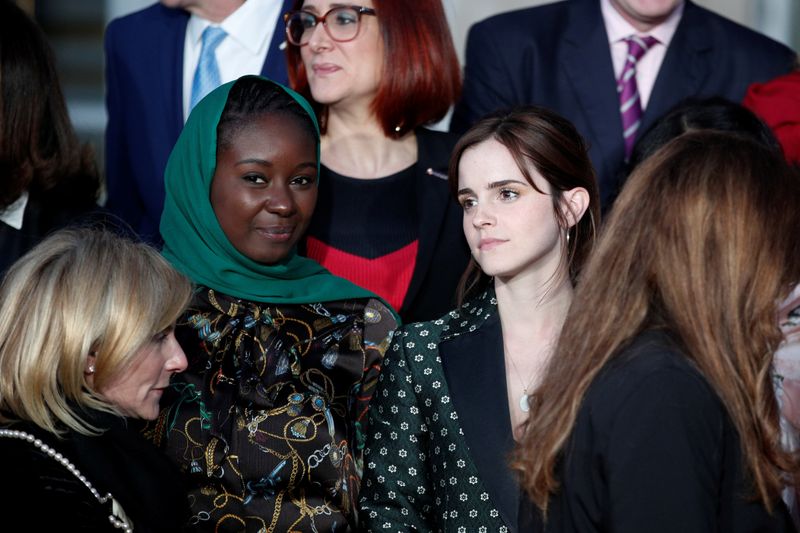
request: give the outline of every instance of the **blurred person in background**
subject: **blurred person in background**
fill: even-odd
[[[0,0],[0,277],[10,265],[49,233],[96,209],[100,186],[93,153],[89,147],[80,144],[69,118],[56,69],[52,50],[39,26],[11,0]]]

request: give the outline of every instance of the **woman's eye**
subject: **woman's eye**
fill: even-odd
[[[153,338],[153,342],[162,343],[172,334],[174,330],[174,326],[171,326],[155,334]]]
[[[261,184],[266,183],[266,179],[263,175],[257,174],[247,174],[242,177],[245,181],[256,184]]]
[[[514,199],[520,195],[517,191],[510,189],[501,189],[499,192],[500,198],[504,200],[509,200]]]
[[[464,198],[460,200],[460,202],[461,206],[464,211],[468,211],[471,208],[476,204],[476,200],[473,198]]]
[[[346,12],[340,12],[336,14],[334,21],[337,26],[345,26],[357,23],[358,17],[354,13]]]
[[[297,186],[307,186],[313,184],[315,180],[308,176],[296,176],[291,180],[291,184]]]

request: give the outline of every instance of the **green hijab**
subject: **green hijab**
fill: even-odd
[[[234,81],[219,87],[202,99],[192,111],[169,158],[165,173],[166,198],[160,225],[160,231],[164,241],[163,255],[180,271],[197,283],[231,296],[253,301],[282,304],[310,303],[370,297],[377,298],[374,294],[342,278],[333,275],[315,261],[299,256],[294,249],[282,261],[271,265],[261,264],[240,253],[229,241],[218,222],[210,201],[210,189],[216,166],[217,127]],[[299,103],[311,118],[317,130],[317,162],[319,172],[319,130],[313,110],[304,98],[292,90],[265,78],[260,78],[272,83]]]

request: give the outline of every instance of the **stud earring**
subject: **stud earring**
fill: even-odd
[[[95,366],[96,365],[92,364],[88,366],[87,371],[88,374],[93,374],[95,371]]]

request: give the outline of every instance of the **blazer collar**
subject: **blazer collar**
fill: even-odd
[[[169,16],[163,19],[164,28],[156,36],[159,42],[158,49],[164,52],[156,55],[154,60],[158,62],[160,73],[152,81],[157,87],[153,94],[163,95],[163,97],[155,100],[163,102],[164,109],[163,118],[166,122],[166,129],[170,134],[169,138],[177,139],[184,125],[183,108],[183,68],[184,46],[187,25],[190,17],[188,12],[178,9],[165,9]],[[163,180],[159,178],[158,182],[163,194]]]
[[[419,241],[418,252],[413,274],[403,303],[403,307],[413,302],[432,265],[432,261],[447,210],[446,207],[451,200],[446,187],[432,186],[436,180],[447,179],[447,168],[435,166],[442,160],[448,161],[448,154],[443,154],[432,148],[426,139],[432,134],[423,128],[417,128],[415,132],[417,139],[418,158],[415,167],[415,186],[417,206],[419,217],[417,231]]]
[[[520,490],[516,477],[509,467],[509,457],[515,446],[513,438],[508,405],[501,325],[493,290],[489,290],[451,314],[443,329],[447,328],[440,341],[440,355],[451,398],[471,457],[494,504],[512,531],[517,530]]]
[[[686,97],[698,94],[706,78],[713,70],[710,53],[714,43],[702,10],[688,0],[684,4],[684,12],[665,56],[654,85],[648,105],[642,117],[640,132],[647,131],[648,127]]]
[[[606,161],[622,161],[624,149],[621,117],[618,111],[619,103],[613,66],[608,40],[598,0],[575,0],[570,3],[567,14],[568,20],[564,34],[564,44],[561,54],[561,64],[570,82],[590,130],[586,133],[591,143],[599,148],[599,152],[607,155]],[[612,176],[616,168],[597,168],[598,175]]]
[[[439,342],[444,342],[458,336],[475,332],[490,320],[498,321],[497,301],[495,295],[494,288],[490,287],[478,296],[469,300],[436,322],[442,325],[442,333]]]

